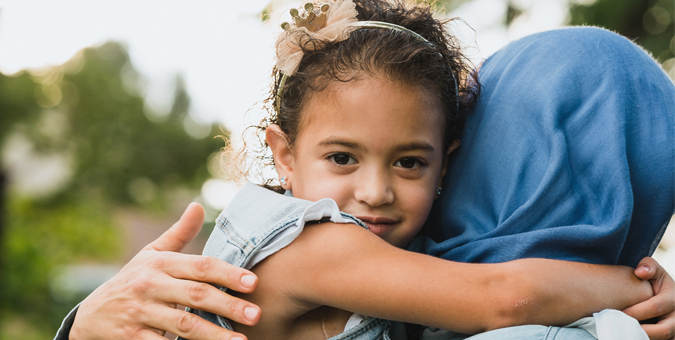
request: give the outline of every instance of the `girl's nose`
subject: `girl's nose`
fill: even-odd
[[[395,199],[394,191],[392,186],[392,182],[388,176],[377,171],[373,171],[371,175],[367,176],[363,176],[359,179],[359,183],[355,183],[355,189],[354,194],[357,201],[365,203],[372,207],[377,207],[392,204]]]

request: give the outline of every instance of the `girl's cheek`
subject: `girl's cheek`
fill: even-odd
[[[310,172],[304,172],[302,190],[304,197],[301,198],[314,201],[324,198],[330,198],[336,201],[339,207],[349,189],[349,182],[348,177],[334,173],[329,169],[319,167]]]
[[[317,183],[323,186],[324,197],[333,198],[340,206],[340,203],[344,198],[349,190],[349,183],[343,179],[339,178],[334,178],[330,179],[326,179],[321,183]]]

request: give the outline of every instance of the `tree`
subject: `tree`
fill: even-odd
[[[612,30],[633,40],[647,50],[661,63],[675,56],[675,5],[672,0],[638,0],[634,1],[616,0],[598,0],[590,5],[572,4],[570,8],[570,24],[575,25],[596,25]]]
[[[4,144],[11,140],[22,140],[36,157],[59,157],[65,160],[70,174],[61,185],[39,195],[27,195],[17,191],[1,192],[0,219],[1,265],[0,320],[25,320],[28,324],[45,325],[44,333],[53,333],[74,301],[58,301],[50,291],[49,280],[53,269],[64,263],[114,260],[121,248],[119,230],[114,221],[113,211],[120,206],[131,206],[161,208],[163,200],[177,188],[197,189],[208,177],[207,158],[223,146],[223,142],[212,138],[215,134],[223,134],[217,125],[202,127],[211,131],[210,138],[194,138],[187,132],[184,123],[189,120],[189,96],[182,81],[177,77],[172,111],[164,116],[153,115],[146,106],[138,82],[138,75],[131,64],[126,48],[118,43],[110,42],[98,47],[85,49],[65,64],[38,71],[22,71],[12,76],[0,75],[0,143]],[[0,170],[0,181],[6,175],[11,164],[5,164]],[[15,338],[18,334],[3,332],[0,324],[0,337]]]

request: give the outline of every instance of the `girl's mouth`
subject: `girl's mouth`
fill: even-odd
[[[385,217],[363,216],[355,216],[359,219],[364,222],[370,231],[379,236],[381,236],[385,234],[395,226],[395,224],[399,222],[397,220]]]

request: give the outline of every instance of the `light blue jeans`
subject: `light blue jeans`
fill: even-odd
[[[595,340],[596,338],[584,329],[578,328],[549,327],[537,325],[527,325],[525,326],[520,326],[500,329],[464,338],[460,336],[456,337],[444,338],[440,337],[436,338],[424,338],[424,340],[487,340],[565,340]]]

